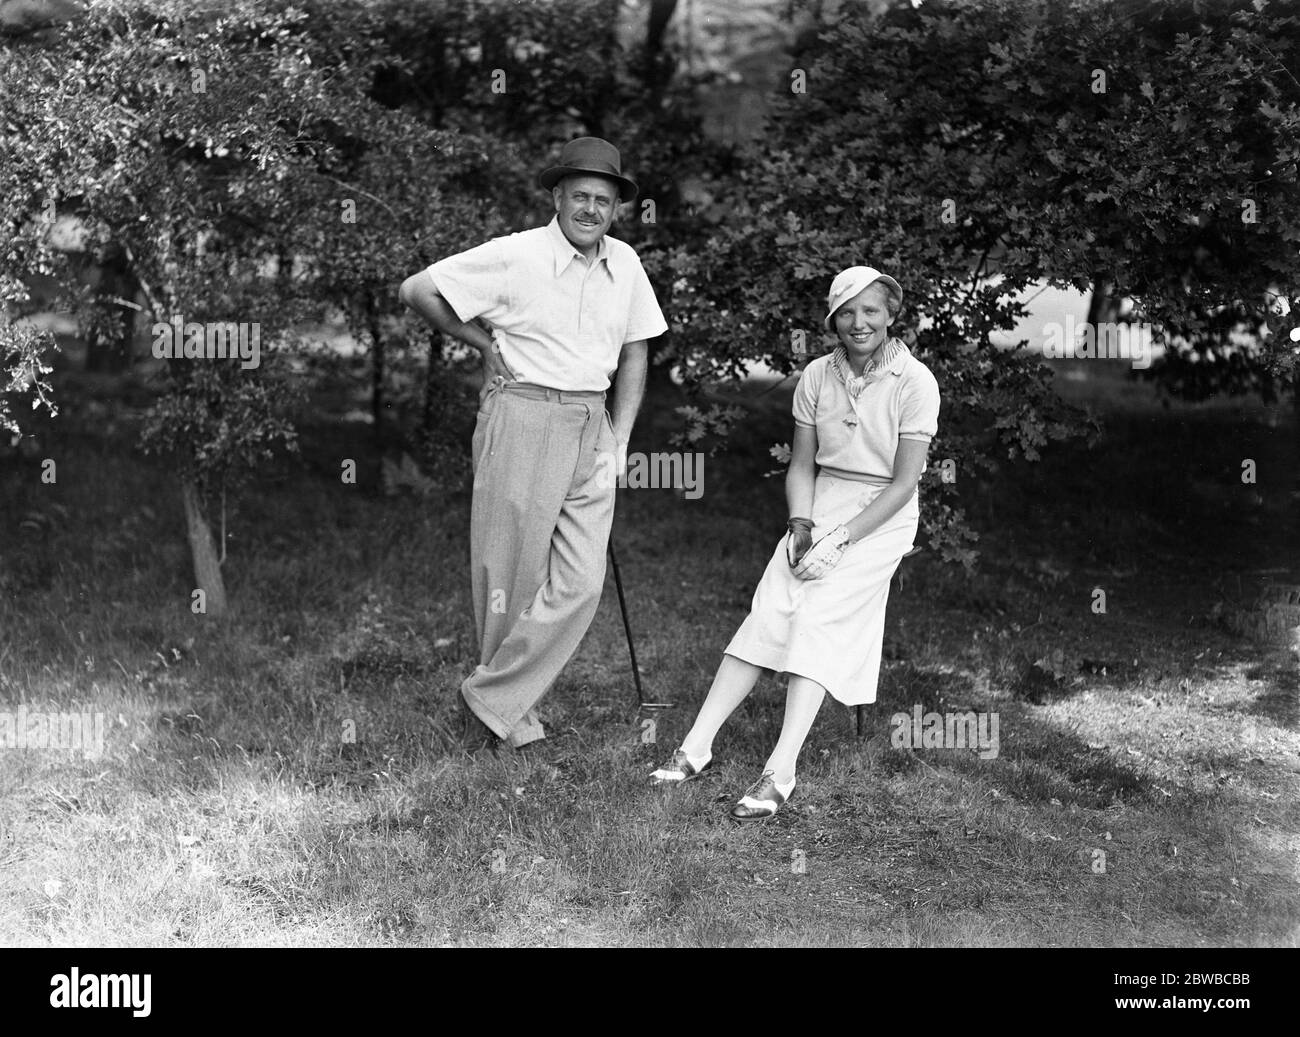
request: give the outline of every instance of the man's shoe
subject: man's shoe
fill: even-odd
[[[783,787],[775,783],[773,771],[765,771],[763,775],[751,786],[731,811],[730,816],[737,821],[744,822],[764,820],[774,815],[780,807],[787,801],[795,786],[794,781]]]
[[[651,785],[678,784],[698,777],[712,765],[712,756],[697,768],[692,764],[684,750],[677,749],[668,762],[652,773],[651,778]]]
[[[501,740],[468,706],[462,705],[462,727],[458,741],[462,750],[471,755],[483,750],[491,750],[495,755]]]
[[[534,711],[530,709],[503,741],[513,750],[542,748],[546,741],[546,730],[540,719]]]

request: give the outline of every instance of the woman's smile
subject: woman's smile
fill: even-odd
[[[888,339],[888,330],[893,321],[887,309],[888,289],[878,282],[870,285],[857,295],[840,306],[834,313],[834,326],[838,337],[847,352],[855,374],[860,374],[863,368]]]

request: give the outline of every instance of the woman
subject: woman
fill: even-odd
[[[726,719],[743,700],[765,668],[789,675],[784,725],[762,774],[730,812],[738,822],[773,816],[794,790],[796,759],[826,693],[845,705],[872,703],[876,696],[889,582],[903,555],[912,548],[919,517],[917,486],[937,424],[940,399],[934,375],[889,331],[902,303],[902,290],[896,280],[870,267],[855,266],[840,272],[831,283],[824,327],[838,336],[838,348],[808,364],[794,393],[795,433],[785,488],[789,510],[788,535],[778,544],[754,595],[751,611],[731,641],[695,723],[671,759],[651,775],[653,784],[676,783],[696,777],[711,764],[713,738]]]

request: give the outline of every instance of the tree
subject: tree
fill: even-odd
[[[395,288],[412,269],[507,229],[504,207],[481,193],[523,180],[523,163],[509,161],[510,148],[456,129],[438,129],[370,99],[377,68],[391,60],[381,42],[345,19],[322,37],[300,9],[239,3],[215,15],[161,0],[93,9],[50,49],[26,51],[0,85],[0,105],[14,120],[0,155],[7,195],[0,202],[0,224],[13,231],[0,285],[9,300],[21,301],[23,275],[68,273],[68,255],[52,244],[49,226],[59,214],[75,214],[93,251],[117,250],[146,301],[146,314],[167,353],[171,326],[221,340],[223,327],[257,328],[262,353],[256,361],[170,356],[160,370],[160,396],[144,422],[144,450],[167,458],[178,477],[197,583],[209,615],[220,615],[227,605],[214,519],[219,498],[224,532],[226,492],[276,452],[296,444],[289,409],[301,382],[285,369],[297,325],[342,311],[354,336],[372,349],[376,425],[383,416],[385,344],[404,340]],[[30,331],[7,331],[16,375],[30,381],[42,354]],[[366,28],[365,7],[343,8]],[[516,204],[523,191],[498,192]]]
[[[693,81],[674,77],[675,55],[664,39],[673,4],[614,3],[609,0],[447,0],[434,10],[415,0],[386,0],[364,3],[310,2],[311,58],[319,66],[364,65],[371,82],[366,97],[442,134],[455,132],[468,143],[464,151],[415,168],[415,179],[396,183],[396,171],[408,169],[399,158],[392,175],[373,162],[366,173],[393,185],[396,212],[423,211],[423,180],[436,167],[446,188],[438,203],[479,209],[493,218],[462,224],[477,239],[440,233],[421,242],[421,265],[500,233],[523,229],[550,217],[550,200],[535,184],[536,171],[571,137],[584,134],[608,135],[621,149],[640,186],[642,203],[623,212],[614,233],[645,251],[647,271],[662,291],[671,272],[662,268],[656,243],[698,238],[698,219],[684,203],[681,184],[692,175],[722,175],[730,155],[703,135]],[[380,294],[369,293],[381,321],[389,310],[381,276],[373,281]],[[372,126],[381,131],[384,121],[348,122],[350,132],[365,138]],[[430,363],[425,399],[438,395],[432,379],[442,368]],[[363,337],[380,342],[379,362],[386,347],[361,321]],[[375,228],[377,242],[394,241],[384,225]],[[370,191],[387,198],[389,191],[368,184]],[[450,231],[460,220],[443,220]]]
[[[844,3],[813,43],[790,59],[789,87],[761,139],[744,153],[734,182],[720,185],[724,218],[702,247],[669,248],[666,265],[677,273],[669,306],[679,317],[673,357],[696,382],[734,378],[754,359],[793,371],[792,336],[801,331],[816,353],[822,302],[831,276],[844,266],[868,262],[898,276],[905,288],[904,325],[944,391],[945,411],[931,456],[952,466],[932,465],[922,484],[930,542],[947,558],[972,563],[971,538],[953,494],[1001,454],[1035,460],[1046,442],[1087,431],[1089,422],[1058,402],[1039,359],[995,348],[989,336],[1013,327],[1022,310],[1013,299],[1035,281],[1086,289],[1102,276],[1171,344],[1182,330],[1206,331],[1202,312],[1239,305],[1262,317],[1269,291],[1283,284],[1294,297],[1300,222],[1296,191],[1300,112],[1293,84],[1277,73],[1278,53],[1294,54],[1294,14],[1235,4],[1221,33],[1179,34],[1171,50],[1134,46],[1133,19],[1201,13],[1201,6],[1171,1],[1122,9],[1081,0],[1038,6],[991,0],[979,3],[896,4],[877,17],[871,5]],[[1247,187],[1268,219],[1246,226],[1239,217]],[[1189,263],[1212,236],[1223,243],[1198,268]]]
[[[53,248],[41,212],[75,212],[97,249],[119,249],[147,301],[147,315],[157,327],[199,327],[198,349],[213,341],[212,326],[238,325],[265,349],[265,360],[172,358],[163,367],[161,397],[145,423],[144,447],[173,459],[185,510],[196,579],[208,615],[221,615],[227,600],[207,502],[294,437],[282,410],[291,386],[276,374],[275,345],[296,316],[261,270],[268,241],[260,217],[275,206],[294,160],[290,128],[313,98],[293,80],[282,49],[294,16],[253,14],[252,4],[233,12],[234,20],[258,42],[244,49],[228,46],[201,16],[188,22],[180,4],[97,7],[46,49],[16,52],[0,82],[0,107],[11,121],[0,161],[6,179],[0,221],[11,233],[3,271],[10,286],[32,271],[50,274],[66,271],[66,258]],[[249,98],[249,82],[275,86]]]

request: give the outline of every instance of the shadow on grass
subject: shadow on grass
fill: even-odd
[[[140,463],[119,440],[51,431],[48,446],[63,459],[59,484],[43,488],[32,460],[0,467],[7,510],[0,553],[11,574],[0,609],[2,701],[120,702],[124,720],[103,776],[34,771],[6,756],[0,765],[30,818],[45,819],[55,793],[82,814],[110,816],[141,797],[167,810],[120,820],[147,841],[174,844],[176,813],[221,816],[237,778],[282,807],[255,805],[230,823],[222,883],[229,909],[263,912],[271,929],[336,916],[357,939],[394,942],[747,944],[1057,942],[1105,943],[1284,940],[1298,913],[1300,887],[1287,864],[1297,826],[1294,776],[1272,761],[1296,727],[1295,673],[1271,662],[1244,671],[1259,687],[1218,698],[1245,646],[1193,618],[1211,612],[1211,572],[1226,564],[1263,565],[1265,545],[1222,536],[1225,509],[1214,491],[1197,497],[1151,458],[1172,456],[1189,431],[1133,421],[1131,455],[1057,451],[1046,464],[1070,476],[1050,498],[1015,470],[997,477],[980,571],[970,575],[923,556],[907,562],[889,612],[893,651],[861,743],[854,738],[852,712],[827,705],[808,743],[795,799],[768,826],[733,827],[725,814],[769,753],[780,726],[784,687],[766,679],[719,736],[717,776],[666,796],[647,791],[644,777],[689,723],[785,520],[779,480],[762,480],[768,458],[721,455],[710,462],[707,501],[683,501],[669,491],[622,494],[616,533],[649,692],[678,702],[660,718],[655,745],[643,745],[612,586],[583,647],[545,701],[553,743],[531,754],[471,763],[449,750],[457,687],[472,663],[463,497],[383,500],[337,482],[337,456],[365,455],[343,432],[318,439],[307,469],[287,468],[252,486],[233,511],[229,578],[236,614],[219,624],[188,612],[188,564],[171,472]],[[959,750],[891,750],[888,718],[919,705],[924,712],[998,712],[1001,742],[996,760]],[[1262,730],[1253,748],[1220,735],[1181,743],[1178,725],[1230,727],[1246,716]],[[653,411],[634,446],[661,449],[667,419]],[[55,848],[85,857],[102,849],[78,828]],[[1275,516],[1273,498],[1244,506],[1243,526]],[[1212,441],[1198,479],[1240,447]],[[52,517],[19,534],[12,526],[33,509]],[[1090,612],[1094,587],[1108,590],[1109,613]],[[1096,849],[1109,853],[1105,884],[1091,868]],[[192,907],[175,931],[205,932]],[[1078,733],[1096,719],[1112,725],[1104,735]],[[1102,524],[1089,510],[1105,499],[1112,515]],[[244,833],[267,835],[254,853]]]
[[[979,748],[912,749],[919,759],[938,769],[952,768],[980,779],[1005,794],[1028,803],[1049,804],[1052,800],[1096,810],[1149,795],[1150,780],[1135,769],[1121,764],[1108,748],[1096,747],[1040,718],[1023,703],[979,696],[970,676],[903,663],[890,666],[882,676],[882,689],[865,736],[889,738],[892,728],[889,718],[897,712],[906,716],[909,724],[917,706],[923,714],[997,714],[999,744],[996,758],[981,758]]]

